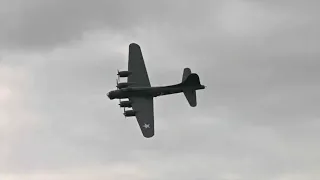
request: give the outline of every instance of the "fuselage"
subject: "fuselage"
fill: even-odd
[[[186,87],[182,86],[178,84],[176,85],[167,86],[147,87],[129,87],[111,91],[106,95],[111,99],[120,99],[132,97],[154,97],[172,94],[179,93],[183,92],[185,89],[191,89],[195,90],[202,89],[206,88],[202,85],[195,87],[196,86]]]

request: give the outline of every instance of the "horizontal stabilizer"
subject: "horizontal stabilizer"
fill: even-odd
[[[189,68],[184,68],[182,79],[182,82],[186,80],[187,78],[191,73],[191,69]]]
[[[197,104],[196,91],[191,89],[186,89],[188,90],[184,90],[183,92],[188,102],[191,107],[195,107]]]

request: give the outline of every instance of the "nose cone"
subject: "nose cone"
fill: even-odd
[[[107,95],[111,101],[112,100],[116,98],[115,94],[116,95],[114,91],[111,91],[107,93]]]

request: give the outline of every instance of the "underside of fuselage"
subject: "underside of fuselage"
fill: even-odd
[[[173,85],[173,86],[153,87],[130,87],[116,90],[108,92],[108,97],[111,99],[119,99],[133,97],[155,97],[165,95],[173,94],[183,92],[183,88]]]

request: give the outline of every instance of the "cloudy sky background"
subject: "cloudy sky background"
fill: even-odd
[[[271,1],[246,0],[188,1],[113,1],[93,0],[89,1],[73,0],[0,0],[0,180],[72,180],[128,179],[137,180],[185,179],[218,180],[320,180],[320,130],[320,82],[320,55],[319,42],[320,22],[319,1],[289,1],[285,0]],[[127,69],[128,46],[132,41],[141,45],[152,86],[181,82],[183,68],[188,67],[199,74],[202,83],[208,88],[198,93],[198,107],[191,108],[182,94],[158,98],[155,102],[155,116],[156,130],[154,138],[144,139],[134,119],[124,119],[116,101],[110,101],[104,94],[115,87],[116,69]]]

